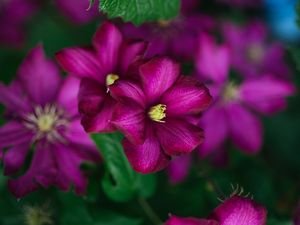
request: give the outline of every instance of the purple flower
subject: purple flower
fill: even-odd
[[[99,162],[100,158],[99,154],[93,143],[80,125],[79,115],[77,111],[77,94],[79,87],[79,80],[70,77],[63,80],[61,79],[58,68],[53,62],[45,58],[42,46],[36,46],[29,54],[21,65],[18,71],[17,78],[8,88],[0,83],[0,102],[6,106],[7,112],[8,122],[0,128],[0,146],[3,152],[4,175],[12,175],[19,171],[23,165],[26,157],[33,147],[33,157],[29,169],[20,177],[8,181],[9,188],[14,195],[19,198],[41,187],[47,188],[51,185],[55,185],[66,192],[73,185],[77,194],[84,194],[87,186],[87,179],[80,169],[80,165],[85,161],[90,162]]]
[[[93,38],[93,48],[88,48],[74,47],[64,49],[56,54],[57,59],[64,69],[73,75],[81,78],[81,81],[79,95],[79,110],[82,115],[82,124],[87,132],[107,132],[116,130],[110,122],[116,101],[110,96],[110,86],[118,79],[127,77],[127,72],[130,64],[139,58],[144,52],[146,48],[146,43],[142,42],[125,41],[117,28],[113,24],[106,22],[99,28]]]
[[[261,0],[217,0],[220,2],[225,3],[234,7],[242,8],[247,7],[258,7],[262,6],[262,2],[264,1]]]
[[[209,219],[184,218],[181,218],[173,216],[164,224],[166,225],[266,225],[267,213],[266,209],[262,206],[251,200],[243,197],[237,196],[233,196],[224,202],[215,209]]]
[[[0,45],[7,45],[18,48],[24,44],[25,36],[25,31],[23,26],[26,20],[27,20],[34,14],[38,7],[38,2],[35,0],[11,0],[5,1],[5,0],[0,2]]]
[[[210,36],[203,34],[199,38],[199,46],[196,61],[199,79],[208,81],[210,90],[215,101],[208,111],[204,115],[200,123],[206,132],[206,138],[204,143],[201,147],[200,155],[205,156],[215,151],[224,151],[223,148],[226,141],[229,138],[242,150],[249,154],[253,154],[259,151],[262,145],[263,127],[256,113],[267,115],[277,112],[286,108],[287,104],[285,98],[293,94],[295,89],[291,82],[274,77],[272,74],[263,74],[255,79],[246,79],[239,84],[229,80],[228,76],[229,70],[230,52],[225,45],[218,46]]]
[[[135,170],[142,173],[148,173],[157,171],[166,167],[172,156],[189,153],[199,145],[203,140],[203,130],[196,126],[203,110],[208,107],[211,101],[211,97],[206,87],[191,77],[180,76],[179,66],[171,60],[167,58],[155,58],[141,65],[138,69],[140,82],[126,81],[118,81],[110,88],[112,96],[119,101],[116,107],[113,118],[113,123],[126,137],[123,141],[123,146],[130,163]]]
[[[79,25],[87,23],[91,21],[100,15],[98,8],[99,2],[96,0],[92,7],[88,9],[90,4],[88,0],[73,0],[71,3],[70,0],[55,0],[57,7],[62,13],[62,14],[72,22]]]
[[[299,201],[297,206],[294,212],[294,218],[293,219],[294,225],[300,225],[300,201]]]
[[[241,75],[246,77],[251,78],[259,76],[263,73],[270,73],[276,76],[285,78],[289,76],[290,72],[288,67],[284,59],[285,53],[284,48],[281,43],[276,42],[270,43],[268,40],[268,32],[265,24],[259,21],[253,21],[243,26],[238,26],[233,24],[229,22],[225,23],[223,27],[223,33],[224,37],[230,48],[231,52],[231,61],[233,68],[237,70]]]
[[[190,166],[192,162],[192,158],[191,154],[185,154],[187,155],[183,155],[172,160],[169,166],[168,167],[168,173],[169,179],[172,184],[175,184],[183,182],[185,180],[189,173]]]
[[[198,3],[190,0],[184,0],[182,6],[181,13],[175,18],[171,20],[161,20],[155,23],[148,23],[136,28],[133,24],[129,23],[122,25],[121,28],[126,37],[131,38],[140,38],[149,41],[149,46],[147,50],[146,57],[150,58],[157,55],[166,55],[182,60],[191,60],[193,57],[196,38],[199,31],[205,30],[211,30],[214,28],[215,24],[212,18],[195,12]]]

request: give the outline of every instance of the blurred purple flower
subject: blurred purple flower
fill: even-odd
[[[202,34],[199,38],[199,44],[196,62],[199,79],[208,81],[210,90],[215,101],[208,111],[204,115],[200,123],[206,133],[206,138],[200,150],[200,155],[205,156],[215,151],[221,151],[227,139],[231,138],[240,149],[249,154],[257,153],[260,149],[262,144],[263,131],[263,127],[259,119],[254,113],[255,112],[266,115],[270,115],[286,108],[287,104],[285,98],[294,94],[295,88],[291,82],[274,77],[272,74],[263,74],[253,79],[246,79],[240,84],[230,81],[228,77],[229,71],[230,52],[226,45],[218,46],[212,37],[206,34]]]
[[[74,78],[61,79],[58,68],[53,62],[45,58],[42,46],[36,46],[29,54],[21,65],[18,71],[17,78],[8,88],[0,83],[0,102],[4,104],[8,112],[8,122],[0,128],[0,146],[3,152],[4,175],[12,175],[19,171],[23,165],[26,157],[29,153],[31,148],[34,148],[32,161],[29,168],[24,175],[8,181],[9,188],[14,195],[19,198],[41,187],[47,188],[51,185],[55,185],[66,192],[73,185],[77,194],[84,194],[87,186],[87,180],[80,168],[81,163],[85,161],[90,162],[99,162],[100,158],[98,151],[89,137],[84,131],[80,124],[79,115],[76,108],[77,102],[77,94],[79,87],[79,81]]]
[[[229,22],[226,22],[223,27],[223,33],[225,40],[228,44],[230,48],[231,52],[231,61],[233,68],[237,70],[241,75],[248,78],[260,76],[263,73],[270,73],[278,77],[286,78],[289,77],[290,73],[288,66],[286,63],[284,58],[285,54],[285,50],[282,44],[278,42],[269,43],[268,37],[268,33],[267,28],[263,22],[259,21],[253,21],[244,26],[239,26]]]
[[[294,225],[300,225],[300,201],[299,201],[297,206],[294,212],[294,218],[293,219]]]
[[[2,0],[0,3],[0,44],[6,46],[11,46],[16,48],[20,48],[24,43],[25,39],[25,35],[24,24],[36,11],[38,7],[38,0]]]
[[[188,175],[191,163],[192,163],[192,155],[190,154],[186,154],[173,159],[168,167],[168,173],[169,179],[172,184],[175,184],[180,183],[184,181]]]
[[[92,7],[89,10],[89,4],[90,6],[89,0],[72,0],[72,2],[69,1],[71,0],[55,0],[57,7],[62,13],[62,14],[72,22],[79,25],[87,23],[93,20],[100,15],[99,9],[98,8],[98,4],[99,6],[98,0],[96,0]]]
[[[116,101],[110,96],[110,87],[117,79],[126,77],[129,66],[143,54],[146,48],[146,43],[143,42],[125,41],[117,28],[112,24],[106,21],[96,32],[93,38],[93,48],[74,47],[63,49],[55,55],[57,59],[64,69],[73,75],[81,78],[81,81],[79,95],[79,110],[82,115],[82,124],[87,132],[108,132],[116,130],[110,122]]]
[[[164,225],[265,225],[267,217],[267,212],[265,208],[252,200],[243,197],[237,196],[233,196],[225,201],[215,209],[209,219],[184,218],[180,218],[175,216],[171,216],[171,218]]]
[[[199,31],[208,30],[212,30],[215,26],[214,20],[208,16],[203,15],[196,11],[198,3],[196,1],[186,0],[182,3],[181,13],[176,18],[169,20],[161,20],[155,23],[148,23],[136,28],[133,24],[129,23],[121,25],[121,28],[126,37],[131,38],[138,38],[143,39],[149,42],[149,46],[147,50],[146,57],[152,57],[158,55],[167,55],[179,60],[191,60],[193,57],[196,38]]]
[[[118,81],[110,88],[112,96],[119,101],[116,107],[113,118],[113,123],[126,137],[123,142],[123,146],[130,163],[136,171],[143,173],[148,173],[157,171],[166,167],[172,155],[173,156],[189,153],[197,147],[203,140],[203,130],[196,126],[203,110],[208,107],[211,101],[211,97],[206,87],[193,78],[180,76],[180,70],[178,64],[167,58],[162,57],[153,59],[139,67],[140,83],[129,81]]]
[[[216,0],[223,3],[225,3],[231,6],[240,8],[249,7],[258,7],[262,6],[263,0]]]

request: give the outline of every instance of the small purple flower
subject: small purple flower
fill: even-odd
[[[167,55],[176,59],[185,60],[191,60],[193,57],[196,38],[199,31],[207,30],[211,30],[215,27],[215,23],[212,18],[195,12],[198,3],[190,0],[185,0],[182,5],[181,12],[177,17],[171,20],[161,20],[155,23],[148,23],[136,28],[133,24],[129,23],[122,25],[121,28],[126,37],[131,38],[140,38],[149,42],[149,46],[147,50],[146,57],[150,58],[157,55]]]
[[[191,154],[187,154],[178,157],[172,160],[170,164],[167,169],[170,182],[173,184],[181,183],[182,182],[187,178],[192,161],[192,156]]]
[[[116,130],[110,122],[116,101],[110,96],[110,86],[118,79],[127,77],[127,72],[131,63],[138,59],[144,52],[146,48],[146,43],[134,41],[125,41],[120,32],[114,25],[106,21],[96,32],[93,38],[93,47],[91,48],[76,47],[68,48],[62,50],[55,55],[58,61],[66,71],[77,77],[81,78],[81,81],[79,95],[79,110],[82,115],[82,124],[87,132],[108,132]]]
[[[68,19],[75,24],[79,24],[79,25],[87,23],[93,20],[100,15],[98,7],[99,4],[97,0],[95,2],[91,8],[89,10],[89,4],[90,6],[89,0],[72,0],[72,2],[69,1],[71,0],[55,0],[57,7],[62,13]]]
[[[73,185],[77,194],[84,194],[87,186],[87,179],[80,169],[80,165],[85,161],[90,162],[99,162],[100,157],[96,147],[84,131],[80,124],[79,115],[77,111],[77,95],[79,87],[79,80],[70,77],[63,80],[61,79],[58,68],[53,62],[45,58],[42,46],[38,46],[30,52],[21,65],[18,71],[17,78],[8,88],[0,83],[0,102],[6,106],[8,122],[0,128],[0,146],[2,150],[5,175],[12,175],[19,171],[23,165],[26,157],[33,147],[33,157],[29,168],[24,175],[8,181],[9,188],[14,195],[19,198],[41,187],[46,188],[53,184],[66,192]]]
[[[164,225],[266,225],[267,213],[266,209],[262,206],[251,200],[243,197],[237,196],[233,196],[225,201],[215,209],[209,219],[184,218],[180,218],[175,216],[171,216],[171,218]]]
[[[297,206],[294,212],[294,218],[293,219],[294,225],[300,225],[300,201],[299,201]]]
[[[119,101],[115,109],[113,119],[113,123],[126,137],[123,141],[123,146],[128,159],[134,169],[139,172],[144,173],[154,172],[165,168],[170,160],[171,156],[179,155],[189,153],[197,147],[203,140],[203,130],[196,126],[203,110],[208,107],[211,101],[211,97],[206,87],[191,77],[180,76],[179,66],[170,59],[161,57],[163,58],[155,58],[141,65],[138,70],[140,81],[135,82],[131,81],[118,81],[110,88],[112,96]]]
[[[35,13],[39,5],[37,0],[2,0],[0,3],[0,44],[6,46],[11,46],[17,48],[21,47],[24,43],[25,37],[24,23]]]
[[[285,78],[289,77],[290,72],[288,67],[284,59],[285,53],[284,47],[281,43],[277,42],[269,42],[268,37],[268,32],[267,28],[263,22],[259,21],[253,21],[243,26],[239,26],[229,22],[225,23],[223,27],[223,34],[225,38],[226,42],[229,46],[231,51],[231,61],[233,68],[237,70],[242,76],[249,78],[253,78],[259,76],[263,73],[270,73],[276,76]]]
[[[263,0],[217,0],[220,2],[225,3],[231,6],[240,8],[249,7],[261,7],[262,5]]]
[[[274,77],[272,74],[263,74],[255,79],[247,79],[239,84],[235,83],[228,78],[229,69],[230,53],[229,49],[224,45],[217,45],[211,36],[202,33],[199,39],[199,46],[196,61],[199,79],[208,81],[210,90],[214,99],[214,103],[204,115],[200,123],[206,133],[205,143],[201,146],[200,155],[205,156],[215,151],[223,151],[224,144],[228,138],[232,139],[235,144],[242,150],[249,154],[253,154],[259,151],[262,145],[263,127],[258,117],[254,112],[266,115],[270,115],[286,108],[286,97],[294,94],[295,88],[291,82]]]

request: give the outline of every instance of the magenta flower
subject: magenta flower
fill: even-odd
[[[42,46],[36,46],[29,54],[21,65],[18,71],[17,78],[9,88],[0,83],[0,102],[5,105],[8,113],[8,122],[0,128],[0,146],[3,152],[4,175],[12,175],[19,171],[23,165],[26,157],[29,153],[32,146],[35,149],[32,151],[33,157],[29,169],[22,176],[8,181],[9,188],[14,195],[19,198],[41,187],[47,188],[51,185],[54,185],[65,191],[69,190],[70,186],[73,185],[77,194],[84,194],[87,186],[87,179],[80,169],[80,165],[85,161],[90,162],[99,162],[100,158],[98,151],[81,126],[77,109],[77,94],[79,87],[79,81],[74,78],[61,79],[58,68],[53,62],[45,58]]]
[[[294,225],[300,225],[300,202],[299,200],[297,207],[294,212],[294,218],[293,219]]]
[[[250,23],[241,27],[228,22],[224,24],[223,30],[223,34],[225,39],[229,46],[231,51],[231,62],[234,69],[238,71],[241,75],[246,77],[251,78],[259,76],[263,73],[270,73],[276,76],[285,78],[289,76],[290,72],[288,67],[284,59],[285,53],[284,48],[281,43],[277,42],[269,42],[268,37],[268,32],[265,24],[259,21],[254,21]]]
[[[181,13],[175,18],[171,20],[161,20],[156,23],[148,23],[136,28],[133,24],[129,23],[122,25],[121,28],[126,37],[131,38],[138,38],[143,39],[149,42],[149,46],[147,50],[146,57],[150,58],[157,55],[167,55],[176,59],[191,60],[193,57],[196,38],[199,31],[205,30],[205,31],[214,29],[215,24],[213,19],[208,16],[202,15],[195,11],[197,8],[198,2],[191,0],[184,0],[182,6]]]
[[[119,81],[110,87],[112,96],[119,101],[116,107],[113,118],[113,123],[126,137],[123,142],[123,146],[130,163],[135,170],[142,173],[148,173],[157,171],[166,167],[172,156],[189,153],[199,145],[203,140],[203,130],[196,126],[202,111],[208,107],[211,101],[211,97],[206,87],[198,82],[194,78],[180,76],[179,66],[171,60],[167,58],[155,58],[139,67],[140,83],[129,81]]]
[[[6,46],[10,46],[18,48],[24,44],[25,36],[25,31],[23,26],[26,21],[34,14],[38,7],[38,2],[35,0],[11,0],[7,1],[1,1],[0,4],[0,44]]]
[[[215,209],[209,219],[184,218],[181,218],[173,216],[164,224],[166,225],[266,225],[267,213],[266,209],[262,206],[251,200],[243,197],[237,196],[233,196],[225,201]]]
[[[192,155],[190,154],[185,154],[187,155],[183,155],[172,160],[167,169],[169,178],[169,181],[173,184],[175,184],[183,182],[186,178],[188,176],[190,167],[192,162]]]
[[[261,0],[217,0],[220,2],[225,3],[231,6],[240,8],[249,7],[258,7],[262,6],[263,1]]]
[[[57,59],[64,69],[73,75],[81,78],[81,82],[79,94],[79,110],[82,115],[82,124],[87,132],[107,132],[116,130],[110,122],[116,101],[110,96],[110,87],[114,82],[120,78],[126,78],[129,65],[135,61],[139,56],[143,55],[147,45],[143,42],[125,41],[117,28],[113,24],[106,22],[99,28],[93,38],[93,48],[86,48],[74,47],[64,49],[56,54]]]
[[[287,105],[285,98],[294,94],[295,89],[291,82],[274,77],[272,74],[263,74],[255,79],[247,79],[239,84],[229,80],[228,76],[229,70],[230,52],[225,45],[218,46],[210,36],[202,34],[199,39],[199,45],[196,62],[199,79],[209,81],[210,90],[215,100],[214,103],[204,115],[200,123],[203,127],[206,133],[205,143],[201,146],[200,155],[205,156],[215,151],[222,152],[226,140],[230,138],[237,147],[249,154],[253,154],[259,151],[262,145],[263,127],[256,113],[260,113],[265,115],[269,115],[284,109]]]
[[[89,4],[90,6],[89,0],[73,0],[71,3],[70,0],[55,0],[58,10],[60,10],[65,17],[75,24],[79,24],[79,25],[87,23],[93,20],[100,15],[98,7],[99,4],[97,0],[95,2],[91,8],[89,10]]]

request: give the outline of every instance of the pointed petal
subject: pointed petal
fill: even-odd
[[[147,97],[150,102],[154,102],[167,90],[175,83],[179,76],[180,71],[179,69],[179,65],[167,58],[162,57],[158,57],[153,59],[146,63],[140,66],[140,74],[143,88]]]
[[[159,143],[157,139],[149,129],[146,134],[146,138],[145,142],[141,145],[133,145],[126,139],[123,140],[122,144],[124,148],[125,153],[131,165],[135,171],[145,174],[150,173],[156,172],[165,168],[168,164],[171,158],[165,154],[161,148]]]
[[[251,80],[245,81],[240,87],[240,98],[249,106],[253,109],[259,112],[267,114],[273,113],[280,110],[284,109],[286,105],[285,98],[294,94],[295,94],[295,86],[290,82],[269,76],[258,78]]]
[[[86,77],[91,78],[99,82],[104,84],[106,75],[102,69],[96,54],[94,50],[87,48],[71,47],[73,48],[66,48],[56,53],[56,58],[57,60],[64,70],[80,78],[84,78]]]
[[[175,184],[183,182],[187,177],[189,173],[191,164],[192,162],[192,156],[191,154],[187,154],[178,157],[172,160],[168,168],[168,173],[169,179],[172,184]]]
[[[165,152],[169,155],[177,155],[185,153],[189,153],[202,143],[204,139],[204,133],[202,129],[197,126],[193,125],[181,120],[177,119],[169,119],[164,123],[160,123],[156,125],[156,130],[157,128],[156,134]]]
[[[38,46],[31,50],[30,52],[21,65],[18,71],[18,77],[20,80],[22,85],[30,98],[34,103],[44,105],[49,102],[54,101],[60,87],[61,79],[60,72],[57,65],[53,61],[46,59],[42,45],[38,45]]]
[[[171,216],[170,219],[163,225],[219,225],[219,223],[217,221],[204,219],[200,219],[189,217],[191,218],[182,218],[175,216]]]
[[[208,89],[202,84],[195,79],[187,77],[181,77],[172,88],[167,91],[162,97],[161,102],[167,106],[167,110],[166,112],[168,116],[173,116],[193,114],[198,114],[208,108],[212,100],[212,98],[209,93]]]
[[[115,72],[116,68],[117,68],[120,51],[121,46],[123,40],[122,35],[116,26],[109,22],[104,22],[99,28],[96,32],[93,38],[93,44],[96,50],[97,50],[97,54],[100,62],[105,73],[110,73]]]
[[[220,222],[219,224],[222,225],[266,225],[266,218],[267,212],[265,208],[251,200],[239,196],[235,196],[230,198],[214,210],[212,217]]]
[[[234,143],[243,151],[249,154],[255,154],[261,149],[262,145],[263,131],[263,127],[260,120],[256,116],[249,112],[241,106],[237,104],[232,104],[228,106],[227,111],[228,122],[230,127],[230,134],[232,138]]]

